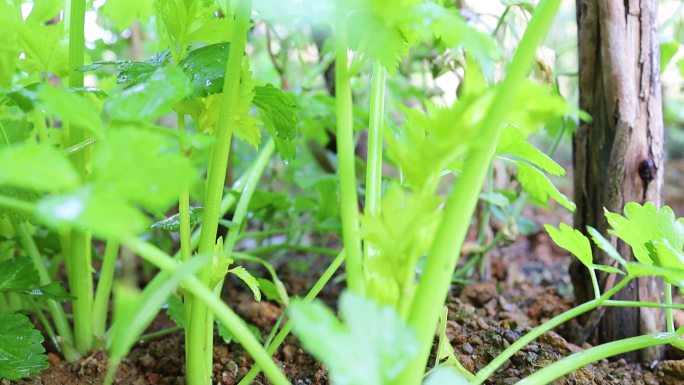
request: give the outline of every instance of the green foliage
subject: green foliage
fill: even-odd
[[[69,124],[85,129],[98,136],[102,135],[103,129],[103,125],[99,116],[100,112],[96,104],[86,95],[81,95],[68,89],[51,87],[43,87],[38,94],[40,105],[48,114],[55,116],[60,119],[62,123]]]
[[[0,291],[11,291],[29,288],[37,282],[37,275],[33,267],[29,258],[20,258],[16,260],[6,260],[0,263]]]
[[[172,49],[182,54],[192,43],[199,42],[207,44],[230,41],[230,33],[233,19],[229,17],[217,17],[217,11],[225,12],[221,2],[210,2],[199,0],[162,0],[155,2],[157,16],[161,21],[160,26],[166,39],[172,44]]]
[[[580,260],[581,263],[587,267],[591,267],[593,263],[592,251],[590,243],[587,237],[578,230],[571,227],[564,223],[560,223],[559,230],[549,225],[545,225],[545,228],[553,241],[559,246],[569,251]]]
[[[655,262],[651,256],[647,246],[648,242],[667,242],[676,250],[681,250],[684,244],[684,218],[675,219],[675,215],[671,208],[665,206],[659,209],[652,203],[648,202],[643,205],[633,202],[628,202],[624,208],[625,217],[606,211],[605,215],[612,229],[610,233],[618,237],[631,246],[635,257],[640,263],[651,264]]]
[[[188,76],[191,80],[193,88],[193,95],[197,97],[205,97],[209,95],[222,92],[226,68],[226,63],[228,56],[230,45],[229,43],[217,43],[204,46],[191,51],[180,61],[179,66]]]
[[[195,273],[207,262],[207,258],[196,257],[183,264],[175,273],[169,274],[164,272],[157,274],[141,293],[131,287],[122,285],[118,287],[115,293],[114,314],[114,323],[107,343],[110,356],[116,364],[122,360],[136,341],[153,320],[163,304],[184,278]]]
[[[156,222],[150,226],[154,229],[157,229],[169,232],[178,232],[180,228],[181,223],[180,214],[176,213],[171,216]],[[190,207],[189,213],[190,215],[190,227],[192,228],[201,222],[203,207]]]
[[[339,304],[340,310],[344,323],[340,322],[331,311],[318,301],[307,303],[300,300],[292,302],[289,313],[294,326],[294,332],[300,340],[304,347],[318,359],[325,363],[331,376],[331,383],[335,385],[380,385],[388,383],[397,378],[406,364],[417,352],[416,338],[414,333],[391,307],[378,305],[371,300],[347,292],[342,294]]]
[[[518,180],[523,190],[529,193],[532,200],[545,206],[551,197],[568,210],[574,211],[577,206],[571,201],[554,186],[547,176],[542,173],[539,169],[525,162],[515,161],[518,171]]]
[[[4,378],[10,380],[18,380],[40,372],[48,367],[47,356],[44,354],[45,350],[42,345],[43,339],[42,335],[25,315],[14,313],[0,313],[0,378]]]
[[[49,145],[30,143],[14,145],[0,149],[0,164],[13,166],[9,167],[0,167],[0,184],[6,184],[11,186],[44,191],[57,191],[71,189],[79,185],[79,177],[68,159],[56,149]]]
[[[361,221],[362,226],[361,237],[375,250],[366,260],[367,291],[376,301],[401,308],[410,302],[415,285],[414,273],[418,259],[428,251],[433,241],[437,226],[441,218],[441,213],[438,209],[441,201],[435,197],[405,193],[398,184],[391,184],[381,204],[380,215],[373,217],[363,217]]]
[[[190,82],[184,72],[175,65],[156,69],[143,81],[112,95],[105,104],[104,110],[111,120],[121,122],[146,122],[169,112],[171,107],[191,94]]]
[[[276,147],[278,151],[283,159],[290,160],[294,158],[296,154],[294,143],[298,120],[298,108],[293,97],[270,84],[266,84],[268,85],[255,87],[255,92],[253,103],[258,109],[268,131],[275,140]]]
[[[99,11],[100,14],[108,18],[113,24],[117,31],[122,31],[129,27],[137,20],[144,22],[148,20],[154,13],[155,9],[153,0],[108,0]]]

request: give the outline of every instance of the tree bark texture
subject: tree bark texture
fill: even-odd
[[[580,108],[592,115],[593,121],[581,123],[574,139],[574,194],[577,207],[574,220],[576,228],[585,231],[587,225],[595,227],[605,235],[607,226],[603,208],[622,214],[624,204],[630,201],[661,203],[661,189],[663,181],[663,129],[660,72],[660,56],[657,29],[657,0],[577,0],[577,14],[579,45],[579,74]],[[585,325],[585,330],[590,330],[593,342],[605,342],[662,330],[664,323],[664,316],[661,310],[632,308],[608,308],[596,325]],[[662,297],[662,286],[657,279],[645,278],[631,282],[615,299],[657,301]],[[591,283],[585,268],[578,263],[572,263],[571,272],[577,302],[582,303],[594,297]],[[650,361],[660,358],[663,349],[653,349],[641,352],[641,360]],[[612,238],[620,254],[629,260],[633,259],[629,246]],[[603,288],[612,286],[616,277],[603,275],[599,278]],[[611,263],[605,255],[594,248],[596,259],[602,263]],[[624,358],[635,360],[640,356],[636,353]]]

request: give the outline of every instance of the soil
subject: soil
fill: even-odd
[[[529,329],[570,308],[573,301],[571,284],[567,273],[570,257],[554,245],[542,230],[527,236],[521,236],[511,245],[493,251],[490,257],[489,280],[454,286],[447,302],[448,312],[447,335],[461,363],[472,372],[477,371]],[[115,383],[137,385],[184,385],[184,336],[180,331],[158,339],[137,344],[117,372]],[[672,351],[672,359],[645,366],[620,360],[611,362],[605,360],[586,367],[554,383],[559,384],[590,384],[611,385],[662,384],[669,385],[684,384],[684,361]],[[574,326],[570,323],[539,338],[512,357],[505,366],[494,374],[486,383],[498,385],[513,384],[533,372],[565,356],[586,349],[589,345],[578,346],[567,342],[565,338]],[[53,352],[49,353],[50,367],[41,374],[15,383],[21,385],[82,385],[101,384],[107,365],[106,353],[99,351],[74,363],[66,362]],[[293,384],[328,384],[325,368],[304,352],[295,337],[289,336],[274,357]],[[265,338],[284,309],[280,305],[265,301],[258,304],[242,285],[236,282],[227,282],[224,300],[249,322],[258,327]],[[226,344],[216,334],[214,352],[213,380],[215,384],[233,385],[237,383],[251,367],[253,361],[237,343]],[[297,256],[277,266],[279,275],[293,295],[303,295],[315,278],[310,271],[306,273],[296,269],[291,261],[307,257]],[[666,201],[673,206],[678,217],[684,213],[683,163],[670,169],[666,179]],[[570,216],[563,211],[537,210],[529,216],[542,223],[572,222]],[[341,288],[340,280],[335,281],[320,295],[326,303],[333,306]],[[174,326],[165,314],[160,314],[148,331],[156,331]],[[261,374],[253,384],[270,384]],[[325,267],[325,260],[318,259],[314,265],[319,269]],[[676,316],[684,323],[684,313]],[[0,380],[0,385],[13,383]]]

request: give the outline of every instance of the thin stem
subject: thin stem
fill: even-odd
[[[14,221],[12,223],[15,231],[24,250],[30,258],[34,269],[38,274],[39,281],[42,286],[53,283],[49,275],[44,261],[32,236],[28,230],[25,223]],[[58,333],[61,337],[61,346],[67,360],[72,361],[79,358],[79,354],[74,351],[74,337],[65,313],[60,303],[52,299],[47,301],[48,310],[52,318]]]
[[[452,275],[459,258],[461,249],[470,223],[487,170],[495,151],[501,129],[504,121],[521,85],[525,80],[535,57],[536,48],[540,45],[560,5],[560,0],[542,0],[536,8],[532,19],[510,65],[506,76],[493,98],[492,102],[480,125],[479,145],[473,149],[467,160],[461,175],[457,180],[447,202],[443,220],[438,229],[435,241],[429,253],[424,272],[418,285],[408,318],[409,323],[417,333],[421,344],[419,354],[408,364],[398,382],[403,385],[420,383],[429,354],[440,312],[449,290]]]
[[[317,281],[304,298],[304,302],[309,302],[315,299],[339,268],[344,260],[345,260],[344,251],[341,251]],[[280,346],[291,331],[293,326],[290,320],[288,320],[281,330],[277,334],[273,339],[271,343],[267,344],[266,349],[269,354],[273,354]],[[254,365],[245,376],[240,381],[237,385],[247,385],[251,383],[262,370],[260,365]]]
[[[591,279],[593,289],[595,296],[597,300],[601,295],[597,277],[596,272],[594,268],[589,268],[589,271]]]
[[[209,166],[201,232],[198,250],[200,254],[212,254],[214,249],[220,216],[220,211],[233,130],[233,121],[236,109],[239,102],[240,78],[241,69],[250,22],[252,0],[238,0],[235,19],[233,26],[221,101],[221,106]],[[189,343],[186,348],[187,360],[187,376],[189,385],[202,385],[209,384],[211,380],[211,359],[213,331],[213,324],[207,321],[211,318],[206,307],[195,302],[194,297],[187,330]],[[205,287],[209,286],[211,274],[211,264],[200,271],[199,276],[200,280]]]
[[[238,239],[247,216],[249,204],[258,184],[269,161],[275,149],[274,139],[270,139],[261,151],[247,176],[244,189],[238,201],[233,217],[233,222],[237,225],[234,229],[229,230],[224,247],[224,254],[229,258],[233,251],[235,245]]]
[[[668,303],[648,302],[637,301],[617,300],[607,300],[603,302],[602,306],[619,307],[638,307],[651,308],[674,309],[679,309],[684,310],[684,304],[673,303],[667,304]],[[671,330],[674,331],[674,326]]]
[[[370,117],[368,133],[368,142],[366,180],[365,209],[365,215],[368,217],[377,217],[380,213],[380,209],[382,189],[383,140],[384,120],[385,88],[386,71],[376,60],[373,64],[372,82],[371,86]],[[374,253],[369,243],[364,243],[364,260]]]
[[[72,294],[76,297],[73,301],[73,307],[75,343],[77,349],[82,355],[92,349],[93,339],[92,321],[93,287],[90,248],[90,234],[78,229],[72,229],[71,234],[69,262],[70,269],[69,284]],[[68,83],[69,87],[83,87],[84,73],[76,70],[84,65],[85,42],[84,35],[85,0],[71,0],[69,14],[69,70]],[[87,176],[87,154],[84,150],[73,154],[72,160],[83,181]],[[85,127],[69,126],[69,145],[74,146],[87,140]]]
[[[574,308],[568,310],[534,328],[513,343],[496,357],[476,374],[476,379],[472,382],[479,385],[487,379],[512,356],[517,352],[543,334],[566,322],[600,306],[610,298],[629,282],[632,278],[625,278],[619,282],[599,298],[582,304]]]
[[[544,385],[553,382],[554,380],[594,362],[610,357],[654,346],[667,344],[680,339],[676,333],[657,333],[629,338],[600,345],[564,358],[536,372],[530,376],[518,382],[517,385]]]
[[[338,173],[340,188],[341,212],[343,243],[346,256],[347,285],[350,290],[359,294],[364,292],[363,272],[359,226],[357,189],[355,171],[352,95],[350,84],[351,77],[348,65],[348,50],[346,18],[341,14],[337,25],[336,58],[335,66],[336,112],[337,125],[336,134],[338,161]]]
[[[13,211],[20,214],[28,215],[32,215],[35,209],[35,204],[28,202],[5,196],[0,195],[0,207]]]
[[[169,328],[141,335],[138,339],[139,342],[144,342],[153,340],[158,339],[163,337],[183,330],[183,328],[179,326]]]
[[[667,305],[669,305],[666,309],[666,322],[667,332],[671,333],[675,331],[674,319],[673,315],[673,311],[671,306],[673,305],[672,292],[672,284],[668,282],[665,282],[665,301]]]
[[[113,238],[107,241],[100,271],[100,275],[97,286],[93,307],[92,321],[93,325],[93,331],[95,336],[101,344],[105,342],[106,337],[105,333],[111,293],[115,274],[115,268],[119,253],[119,242]]]
[[[339,250],[329,248],[313,246],[308,246],[292,244],[280,244],[276,245],[271,245],[259,247],[254,248],[249,250],[249,253],[253,255],[266,254],[275,251],[283,249],[293,250],[302,252],[318,254],[335,256],[339,254]]]
[[[180,236],[180,260],[185,261],[189,260],[193,251],[192,242],[192,231],[190,223],[190,199],[189,188],[184,188],[179,195],[179,206],[180,226],[179,230]],[[182,113],[177,113],[177,121],[179,136],[180,151],[185,156],[187,151],[185,144],[181,138],[185,132],[185,115]],[[190,319],[192,306],[192,296],[183,294],[184,314],[185,319]],[[184,333],[186,347],[190,345],[188,338],[188,333]]]
[[[182,287],[193,295],[195,299],[204,303],[229,330],[235,338],[258,364],[262,366],[266,375],[274,385],[289,385],[290,383],[269,355],[249,329],[244,321],[229,307],[214,295],[212,291],[195,276],[190,276],[183,279]],[[153,245],[136,238],[129,237],[123,240],[123,244],[146,260],[162,270],[172,274],[179,268],[179,263],[168,255]]]

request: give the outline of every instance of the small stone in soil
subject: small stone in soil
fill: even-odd
[[[469,343],[466,342],[466,343],[461,346],[461,351],[462,349],[463,353],[470,355],[474,352],[474,350],[473,346]]]

